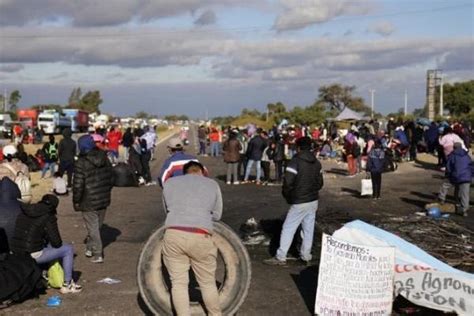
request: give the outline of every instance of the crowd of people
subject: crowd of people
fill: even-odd
[[[439,200],[444,204],[448,189],[454,186],[459,199],[458,214],[467,216],[473,167],[469,154],[471,130],[458,122],[421,124],[390,120],[384,127],[375,120],[359,124],[353,123],[342,128],[333,123],[318,126],[281,124],[266,130],[250,124],[244,129],[233,127],[223,128],[200,126],[197,132],[199,147],[198,155],[222,157],[227,166],[226,185],[234,185],[252,183],[259,185],[282,185],[282,194],[290,206],[280,238],[280,245],[275,257],[265,260],[268,265],[283,265],[297,228],[301,225],[304,237],[300,253],[302,262],[310,263],[315,221],[319,198],[318,192],[324,185],[321,159],[344,160],[348,165],[347,176],[352,177],[365,170],[372,179],[373,199],[381,198],[382,173],[396,170],[397,162],[415,160],[420,151],[436,154],[440,169],[446,172],[446,179],[440,189]],[[72,192],[73,209],[81,213],[87,231],[84,255],[90,258],[92,263],[104,263],[104,254],[100,231],[111,200],[111,192],[115,183],[114,167],[126,163],[132,174],[146,185],[153,185],[149,164],[155,151],[157,136],[153,128],[119,130],[112,126],[108,130],[100,129],[74,140],[70,131],[65,130],[59,144],[53,135],[34,156],[26,154],[22,144],[3,146],[0,167],[0,232],[4,237],[0,246],[0,261],[13,263],[2,267],[14,272],[19,262],[33,269],[46,269],[53,261],[60,260],[64,273],[64,283],[60,288],[61,293],[78,293],[83,289],[73,278],[74,247],[62,241],[56,215],[62,197]],[[205,178],[209,171],[193,155],[185,152],[188,135],[186,129],[182,129],[179,135],[168,142],[169,157],[162,166],[158,181],[163,190],[163,197],[167,215],[163,255],[165,264],[171,276],[173,300],[177,311],[185,315],[188,311],[189,301],[186,291],[189,261],[197,272],[206,307],[216,315],[220,314],[216,296],[214,277],[216,265],[216,249],[209,237],[212,233],[212,220],[219,220],[222,214],[222,197],[216,181]],[[28,180],[33,164],[44,179],[48,172],[54,177],[52,193],[44,195],[39,202],[30,204],[19,201],[28,191]],[[41,273],[35,273],[35,279],[27,281],[32,288],[40,286]],[[181,195],[183,191],[190,192],[185,198]],[[17,278],[4,281],[12,284]],[[251,177],[255,165],[255,178]]]

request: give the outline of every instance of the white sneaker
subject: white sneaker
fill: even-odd
[[[60,289],[60,293],[65,294],[74,293],[78,293],[82,291],[82,286],[79,285],[74,283],[74,281],[72,281],[68,284],[64,284]]]
[[[93,254],[91,250],[86,250],[85,252],[85,256],[89,258],[93,256]]]
[[[91,260],[92,263],[103,263],[104,261],[103,257],[101,256],[97,256],[99,257],[95,257],[92,259]]]
[[[227,185],[231,185],[231,182],[229,181],[226,182]]]
[[[234,185],[238,185],[241,183],[238,181],[234,181],[233,183]]]

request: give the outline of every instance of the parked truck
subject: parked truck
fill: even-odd
[[[66,116],[70,118],[71,122],[71,128],[72,132],[86,132],[88,131],[89,123],[89,114],[88,112],[77,109],[63,109],[63,112]]]
[[[22,109],[17,111],[17,116],[19,121],[23,123],[27,128],[33,128],[37,127],[38,118],[40,111],[36,109]]]
[[[12,121],[10,114],[0,114],[0,133],[7,135],[10,132],[11,128],[10,124]],[[8,136],[4,136],[6,137]]]
[[[45,110],[38,115],[38,126],[43,129],[45,134],[58,134],[62,132],[66,128],[71,128],[71,118],[61,113],[54,110]]]

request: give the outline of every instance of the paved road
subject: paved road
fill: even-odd
[[[147,312],[139,297],[136,281],[136,265],[141,247],[153,230],[164,221],[160,187],[142,187],[138,188],[114,188],[113,193],[113,202],[107,213],[105,234],[106,244],[104,265],[92,265],[83,255],[83,240],[85,232],[80,214],[74,212],[69,198],[62,198],[59,211],[60,228],[65,241],[74,242],[77,255],[74,265],[84,289],[82,294],[65,296],[61,307],[52,309],[45,306],[47,296],[58,294],[55,290],[49,290],[47,295],[10,308],[2,314],[16,315],[142,315]],[[348,179],[341,175],[343,167],[334,163],[323,162],[326,171],[325,186],[321,193],[319,219],[329,219],[342,216],[368,220],[390,215],[399,216],[412,213],[432,197],[432,193],[436,192],[441,181],[439,172],[423,169],[421,165],[403,164],[397,173],[384,175],[382,199],[376,203],[357,197],[361,178]],[[293,263],[286,267],[269,267],[262,264],[262,260],[270,256],[270,248],[274,248],[273,242],[270,247],[252,246],[248,247],[252,262],[252,283],[248,297],[239,314],[244,315],[312,315],[316,287],[317,267],[303,267]],[[201,161],[209,168],[211,175],[220,182],[224,199],[224,210],[223,221],[237,230],[244,221],[251,217],[264,221],[266,230],[274,233],[277,241],[279,227],[288,207],[280,195],[280,187],[258,187],[253,185],[225,186],[225,166],[220,158],[203,157]],[[166,147],[162,143],[158,148],[152,171],[156,175],[167,154]],[[96,281],[106,277],[122,280],[120,284],[112,285],[100,284]],[[468,219],[455,219],[474,227],[474,217],[472,213]],[[319,236],[316,240],[314,253],[318,256]],[[194,153],[195,147],[191,144],[189,151]]]

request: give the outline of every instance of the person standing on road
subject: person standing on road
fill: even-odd
[[[59,173],[61,176],[67,173],[67,187],[70,188],[72,187],[72,180],[74,169],[74,163],[76,152],[77,146],[75,141],[71,139],[72,133],[70,129],[66,128],[63,132],[63,136],[64,138],[60,141],[58,150],[59,158]]]
[[[312,142],[309,137],[302,137],[296,141],[297,149],[297,153],[293,159],[289,162],[285,172],[282,193],[286,200],[291,206],[284,222],[280,239],[280,244],[275,257],[265,260],[264,263],[270,265],[285,265],[288,251],[291,245],[296,231],[300,224],[302,225],[303,240],[300,250],[300,256],[302,261],[307,265],[312,259],[311,251],[312,247],[316,213],[318,207],[319,191],[323,186],[323,180],[321,164],[311,150]]]
[[[456,207],[456,214],[463,216],[467,216],[468,214],[470,195],[470,188],[472,177],[472,173],[474,169],[473,163],[467,151],[463,149],[463,144],[459,142],[456,142],[453,147],[454,149],[447,158],[446,171],[446,181],[443,182],[441,186],[438,199],[441,203],[445,202],[448,191],[452,186],[455,186],[455,197],[456,201],[460,201],[460,205]]]
[[[131,128],[127,128],[122,138],[122,144],[124,148],[124,162],[128,163],[129,159],[129,155],[130,147],[133,145],[134,141],[134,137]]]
[[[267,142],[262,136],[262,130],[263,129],[259,128],[256,135],[249,141],[246,154],[248,159],[245,175],[243,183],[248,183],[248,181],[252,167],[255,162],[256,165],[256,184],[259,185],[261,184],[261,161],[264,151],[267,146]]]
[[[219,130],[215,127],[213,127],[209,135],[210,142],[211,156],[214,157],[218,157],[220,154],[220,134]]]
[[[92,137],[89,134],[79,137],[78,144],[80,152],[75,168],[75,175],[73,181],[73,202],[75,211],[81,211],[88,234],[86,240],[86,248],[85,255],[92,258],[91,262],[96,263],[100,263],[104,262],[102,241],[100,231],[105,217],[106,209],[111,204],[111,192],[114,181],[113,169],[107,157],[106,152],[97,148]]]
[[[229,139],[224,142],[223,149],[224,157],[224,161],[227,165],[227,171],[226,182],[228,185],[232,184],[237,185],[239,184],[238,171],[238,165],[240,158],[240,151],[242,147],[237,137],[236,132],[235,134],[232,130],[229,135]],[[233,183],[232,180],[232,174],[233,176]]]
[[[213,227],[213,222],[221,219],[223,205],[221,192],[217,182],[204,176],[204,168],[199,162],[191,161],[183,166],[184,175],[170,179],[163,186],[163,202],[167,215],[165,223],[166,230],[164,235],[162,252],[164,263],[170,275],[172,286],[171,292],[173,305],[178,316],[190,316],[189,285],[189,270],[191,265],[198,283],[208,315],[216,316],[221,315],[221,310],[215,276],[217,264],[217,249],[212,239]]]
[[[373,199],[380,199],[381,188],[382,178],[382,174],[384,169],[385,161],[385,153],[379,140],[374,143],[373,147],[368,154],[367,171],[370,172],[372,185],[373,189]]]
[[[199,155],[207,156],[206,155],[206,149],[207,137],[207,133],[206,128],[202,125],[201,125],[198,130],[198,134],[199,150]]]
[[[108,145],[108,150],[109,156],[111,160],[114,165],[118,163],[119,155],[119,148],[122,137],[122,134],[120,130],[116,130],[115,127],[112,126],[107,134],[106,141]]]
[[[54,135],[50,135],[49,138],[49,142],[44,144],[43,149],[42,149],[44,153],[45,157],[45,164],[42,170],[41,178],[43,179],[44,178],[47,171],[50,170],[50,177],[52,178],[54,175],[56,165],[58,158],[58,145],[55,141],[55,139]]]
[[[185,153],[183,145],[178,136],[169,140],[168,145],[168,149],[171,155],[164,163],[160,171],[158,181],[161,187],[170,178],[183,175],[183,168],[185,164],[191,161],[199,162],[194,156]]]

